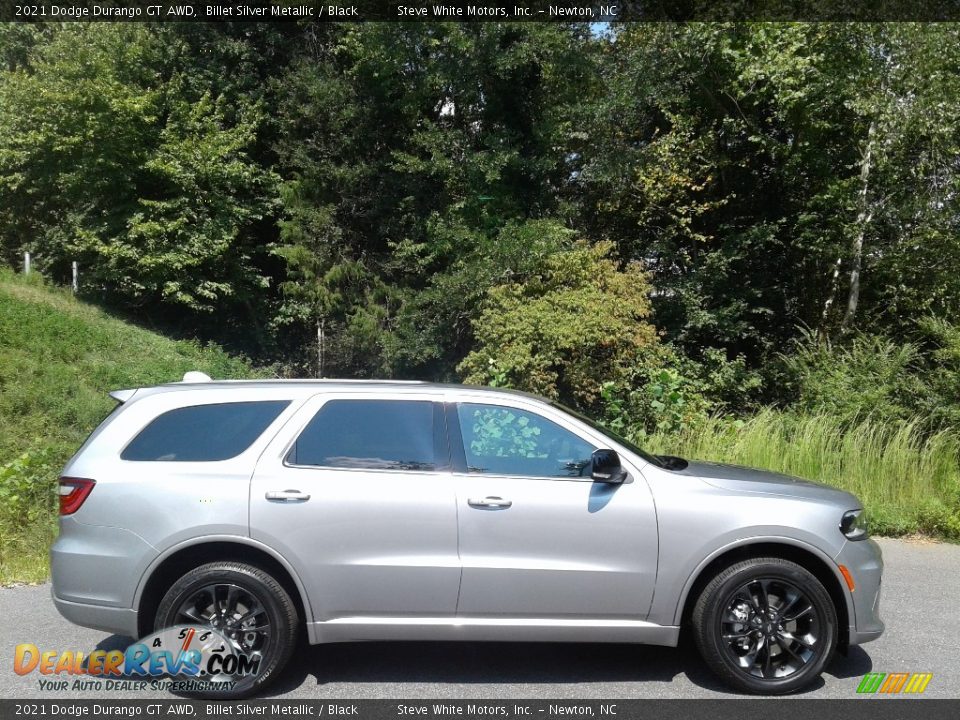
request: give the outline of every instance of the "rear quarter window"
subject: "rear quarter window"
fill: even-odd
[[[150,422],[121,452],[121,459],[130,461],[197,462],[226,460],[241,454],[252,444],[289,404],[289,401],[254,401],[190,406],[167,411]]]

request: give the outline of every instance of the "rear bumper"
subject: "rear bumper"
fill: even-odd
[[[154,548],[133,532],[115,527],[88,525],[68,516],[60,519],[60,534],[50,550],[53,600],[60,614],[73,623],[122,635],[137,636],[137,614],[133,607],[134,594],[138,582],[149,563],[158,554]]]
[[[74,624],[132,638],[137,638],[137,613],[131,609],[81,603],[64,600],[51,593],[53,601],[59,613],[66,619]]]

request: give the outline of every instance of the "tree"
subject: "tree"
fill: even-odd
[[[850,276],[842,328],[849,331],[861,317],[865,326],[894,327],[911,335],[916,324],[927,312],[951,313],[960,308],[960,270],[954,260],[960,256],[957,156],[960,145],[960,54],[957,29],[950,25],[921,26],[908,24],[883,26],[871,36],[871,52],[876,58],[876,79],[853,96],[852,102],[863,118],[862,156],[857,198],[857,218],[846,262]]]
[[[520,234],[529,239],[536,226],[546,234],[542,244],[554,245],[564,220],[554,218],[562,206],[559,190],[569,178],[569,109],[589,92],[589,37],[584,26],[469,24],[408,25],[368,24],[330,28],[320,42],[305,47],[284,78],[277,151],[286,183],[284,232],[321,251],[327,263],[361,263],[372,287],[391,288],[368,298],[366,320],[360,324],[338,323],[329,339],[336,348],[356,344],[350,333],[376,331],[376,342],[363,341],[362,364],[335,365],[335,372],[448,377],[471,346],[470,324],[489,281],[509,267],[496,267],[500,242],[508,245]],[[314,319],[303,318],[302,346],[312,345]]]
[[[604,242],[589,246],[584,244],[547,256],[542,270],[490,289],[479,317],[474,324],[477,345],[458,367],[467,383],[504,384],[570,403],[582,409],[595,409],[601,397],[603,383],[623,381],[657,342],[656,330],[646,321],[650,314],[648,279],[636,262],[619,268],[611,256],[613,244]]]
[[[638,24],[624,27],[605,43],[606,85],[588,116],[593,141],[584,155],[579,181],[583,200],[583,226],[588,234],[614,238],[623,256],[643,260],[651,271],[658,323],[685,352],[699,358],[707,347],[719,347],[757,364],[792,334],[794,325],[823,308],[817,298],[824,281],[818,277],[841,233],[833,226],[845,199],[833,187],[838,171],[852,162],[853,151],[847,138],[852,114],[845,106],[844,74],[859,72],[857,47],[843,26],[803,25],[696,24],[680,26]]]
[[[186,44],[175,34],[136,24],[80,25],[65,26],[31,51],[29,62],[3,74],[0,84],[0,190],[6,199],[0,212],[0,239],[7,255],[31,249],[43,269],[55,277],[69,277],[70,261],[80,261],[84,287],[102,299],[161,318],[186,310],[189,317],[218,312],[217,325],[226,325],[221,317],[252,309],[269,282],[260,265],[262,254],[254,234],[275,207],[275,176],[252,156],[266,117],[261,101],[205,81],[213,78],[194,68],[194,58],[181,56]]]
[[[278,316],[280,324],[297,322],[312,325],[316,332],[316,377],[323,377],[332,368],[345,375],[360,374],[369,369],[365,358],[377,355],[376,338],[378,327],[377,281],[362,263],[349,257],[342,245],[339,229],[333,221],[330,207],[315,207],[294,197],[298,189],[297,183],[287,183],[283,188],[284,202],[289,214],[288,219],[281,221],[281,243],[273,251],[287,262],[287,279],[280,285],[285,299]],[[332,344],[329,339],[331,335],[337,340]]]

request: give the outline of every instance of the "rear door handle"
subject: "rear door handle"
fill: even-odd
[[[303,502],[309,500],[311,496],[307,493],[292,489],[278,491],[266,491],[265,498],[270,501],[293,502]]]
[[[496,496],[489,496],[481,499],[473,498],[468,499],[468,504],[473,507],[484,508],[508,508],[512,506],[512,501]]]

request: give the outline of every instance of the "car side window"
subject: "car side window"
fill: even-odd
[[[336,399],[324,404],[299,436],[287,457],[287,462],[292,465],[380,470],[405,470],[426,471],[437,470],[447,466],[446,438],[441,405],[429,401]]]
[[[461,403],[457,408],[468,472],[512,475],[549,478],[589,477],[591,456],[596,447],[579,436],[538,414],[510,407],[483,404]]]
[[[170,462],[204,462],[225,460],[241,454],[256,440],[290,403],[286,401],[253,401],[198,405],[178,408],[161,414],[149,423],[123,450],[120,456],[122,460]]]

